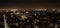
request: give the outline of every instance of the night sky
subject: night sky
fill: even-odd
[[[56,0],[0,0],[0,8],[60,8],[60,1]]]

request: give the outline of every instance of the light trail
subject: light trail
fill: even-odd
[[[4,28],[9,28],[8,24],[7,23],[5,18],[5,14],[3,15],[4,21]]]

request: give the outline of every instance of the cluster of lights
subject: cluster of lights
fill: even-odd
[[[16,9],[11,9],[10,11],[16,12],[18,10]]]
[[[22,15],[21,18],[23,20],[28,18],[24,15]]]
[[[52,9],[31,9],[34,11],[55,11],[60,12],[60,10]],[[26,11],[26,10],[20,9],[0,9],[0,11],[3,10],[8,11],[6,12],[10,11],[14,12],[19,11]],[[28,13],[27,11],[26,14],[27,13]],[[30,10],[27,10],[28,11]]]
[[[35,11],[46,11],[48,9],[35,9]]]

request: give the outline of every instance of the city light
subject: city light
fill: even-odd
[[[56,10],[56,9],[51,9],[51,12],[50,11],[48,11],[48,9],[23,10],[23,11],[17,9],[9,9],[8,10],[6,9],[4,10],[4,9],[3,10],[0,10],[0,21],[4,23],[4,25],[0,23],[0,25],[3,25],[4,26],[4,28],[12,28],[12,27],[15,28],[16,27],[16,28],[19,28],[22,27],[23,28],[22,26],[24,26],[24,28],[27,27],[29,28],[30,27],[33,28],[31,27],[32,25],[33,27],[40,28],[40,25],[41,27],[47,27],[48,28],[52,27],[52,28],[57,28],[59,26],[59,22],[60,22],[60,13],[57,12],[60,12],[60,10]],[[5,15],[4,17],[3,15]],[[4,19],[4,21],[2,19]],[[3,17],[2,16],[3,16]],[[46,25],[45,24],[46,24]],[[28,26],[29,26],[29,27]]]
[[[35,9],[35,11],[47,11],[47,9]]]
[[[11,11],[16,12],[18,10],[16,9],[11,9]]]
[[[22,20],[24,20],[28,18],[24,15],[21,16]]]

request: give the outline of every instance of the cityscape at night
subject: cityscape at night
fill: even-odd
[[[60,1],[56,0],[5,0],[7,1],[1,0],[3,1],[0,0],[1,1],[0,4],[0,28],[60,28]]]

